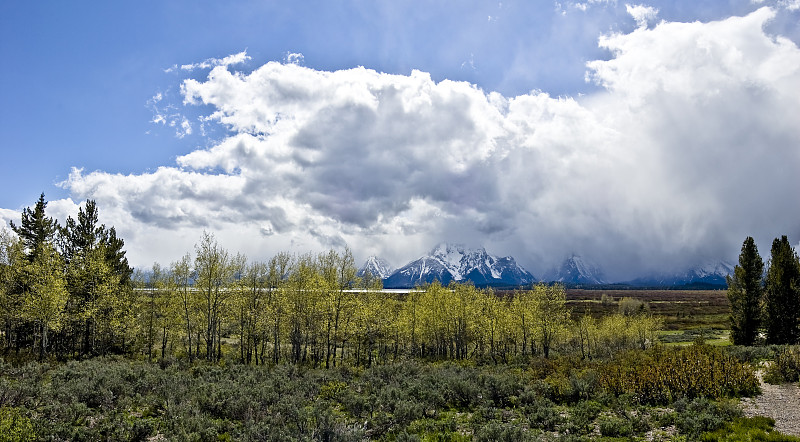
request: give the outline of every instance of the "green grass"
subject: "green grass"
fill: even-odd
[[[667,346],[683,346],[691,344],[699,338],[703,338],[705,343],[714,346],[729,346],[732,344],[730,340],[730,330],[723,330],[703,328],[691,328],[693,329],[675,330],[664,330],[659,332],[659,339],[661,343]]]
[[[793,436],[783,434],[774,430],[774,420],[770,418],[761,416],[747,418],[736,418],[731,422],[727,423],[721,428],[713,432],[704,433],[700,439],[704,442],[725,442],[748,441],[781,442],[800,442],[800,438]]]

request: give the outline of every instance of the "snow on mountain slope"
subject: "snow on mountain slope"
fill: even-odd
[[[447,284],[452,281],[470,281],[477,285],[525,285],[533,283],[537,280],[527,271],[517,264],[513,257],[505,257],[501,258],[487,253],[484,248],[474,249],[468,249],[462,245],[443,243],[438,245],[426,255],[401,267],[384,280],[384,287],[411,287],[439,280],[442,284]]]
[[[392,267],[386,260],[375,256],[370,256],[358,271],[356,276],[363,277],[368,272],[373,276],[382,279],[386,278],[391,275],[394,269]]]
[[[726,276],[733,273],[734,265],[725,261],[710,261],[699,265],[691,267],[683,271],[667,274],[660,274],[639,278],[628,283],[632,285],[660,287],[682,286],[689,285],[706,284],[723,286],[726,285]]]
[[[708,262],[698,266],[693,267],[683,272],[673,276],[673,285],[680,285],[702,283],[715,284],[722,285],[726,284],[726,276],[733,273],[734,266],[728,262],[722,261],[716,261],[714,262]]]
[[[546,281],[559,282],[574,284],[603,284],[607,283],[599,266],[577,255],[573,255],[563,261],[560,267],[552,269],[543,279]]]

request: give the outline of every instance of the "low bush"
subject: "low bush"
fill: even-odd
[[[0,364],[0,436],[36,430],[35,438],[47,440],[255,440],[589,440],[598,436],[613,438],[642,438],[648,430],[661,431],[672,425],[689,440],[696,440],[702,432],[719,430],[720,426],[738,415],[734,405],[701,397],[730,397],[742,392],[753,370],[721,350],[699,345],[682,349],[655,349],[628,353],[607,361],[592,361],[563,357],[520,365],[484,365],[407,361],[355,370],[340,367],[328,370],[281,365],[271,367],[234,365],[220,366],[198,364],[191,367],[102,358],[50,366],[36,363],[16,367]],[[708,390],[708,375],[723,387]],[[688,382],[682,387],[672,382]],[[658,378],[676,376],[675,380]]]
[[[22,442],[35,440],[36,436],[33,424],[29,418],[19,409],[12,407],[0,407],[0,442]]]
[[[636,298],[624,297],[619,300],[618,305],[619,313],[629,316],[639,314],[644,314],[649,312],[650,308],[648,303]]]
[[[571,408],[569,417],[560,429],[564,432],[575,435],[586,435],[592,432],[594,428],[594,422],[604,408],[602,404],[592,400],[587,401],[581,401]]]
[[[753,363],[757,363],[762,361],[771,360],[775,357],[776,352],[780,351],[781,347],[776,345],[764,346],[750,346],[733,345],[725,347],[726,352],[733,356],[741,362]]]
[[[639,403],[654,405],[666,405],[679,398],[685,397],[690,399],[704,397],[716,399],[754,395],[759,391],[759,384],[752,367],[739,361],[718,348],[696,342],[691,346],[680,348],[670,348],[658,347],[645,351],[627,353],[608,362],[601,368],[600,385],[612,395],[632,394]]]
[[[778,384],[786,382],[796,382],[800,381],[800,347],[796,346],[786,347],[776,352],[772,361],[768,368],[764,377],[764,381],[774,384]]]
[[[533,436],[518,425],[513,423],[493,422],[478,430],[475,434],[474,440],[480,442],[488,442],[503,441],[512,442],[534,440]]]
[[[528,424],[531,428],[552,431],[556,429],[558,425],[562,423],[563,419],[558,408],[555,403],[546,398],[540,397],[531,397],[525,396],[524,403],[521,408],[522,415],[527,418]]]
[[[604,415],[601,415],[598,419],[598,425],[601,436],[612,437],[628,437],[633,435],[633,426],[631,422],[622,417],[611,414]]]
[[[688,436],[690,440],[697,440],[702,433],[716,430],[720,428],[727,422],[742,415],[741,411],[735,403],[728,401],[711,401],[705,398],[697,398],[690,400],[684,398],[677,401],[673,404],[675,410],[674,419],[674,423],[681,433]]]

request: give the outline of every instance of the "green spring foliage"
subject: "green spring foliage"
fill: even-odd
[[[800,442],[800,438],[793,436],[782,434],[773,430],[775,422],[771,418],[760,416],[746,418],[737,418],[731,422],[727,423],[721,428],[713,432],[708,432],[703,434],[700,440],[704,442],[725,442],[748,441],[779,442]]]
[[[740,363],[737,359],[718,348],[698,342],[690,346],[669,350],[659,347],[643,352],[627,353],[606,363],[602,368],[600,381],[604,388],[614,394],[632,394],[640,403],[653,404],[667,404],[681,397],[691,398],[722,398],[754,395],[759,392],[759,383],[751,366]]]
[[[0,408],[0,442],[23,442],[35,440],[36,436],[33,425],[30,419],[24,414],[24,410],[12,407],[4,406]]]
[[[33,208],[23,211],[21,224],[12,226],[16,236],[0,228],[0,349],[5,359],[61,361],[113,354],[163,361],[174,359],[260,365],[289,363],[328,368],[346,365],[370,366],[397,362],[408,358],[503,363],[534,358],[579,354],[583,360],[603,357],[634,348],[646,349],[654,344],[661,321],[650,314],[645,302],[624,298],[620,312],[601,317],[573,318],[563,286],[541,284],[504,294],[459,283],[443,286],[437,282],[402,295],[382,292],[379,279],[358,277],[352,253],[348,250],[296,256],[280,252],[267,262],[249,262],[245,256],[227,251],[211,233],[204,232],[193,251],[167,266],[155,264],[147,272],[137,271],[134,277],[125,257],[124,243],[113,230],[98,223],[98,208],[91,199],[61,226],[44,212],[47,204],[43,194]]]
[[[769,383],[778,384],[788,382],[796,382],[800,381],[800,347],[795,346],[785,347],[776,352],[772,360],[765,373],[764,380]]]

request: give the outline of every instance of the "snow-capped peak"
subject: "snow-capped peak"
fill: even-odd
[[[484,248],[470,249],[461,244],[440,243],[426,255],[410,263],[394,272],[385,282],[385,286],[412,286],[422,283],[438,280],[444,284],[454,281],[463,281],[468,280],[480,285],[493,284],[516,285],[524,285],[535,282],[535,278],[528,272],[516,264],[514,258],[510,257],[501,258],[488,254]]]
[[[603,273],[598,265],[587,260],[578,255],[574,254],[564,260],[559,268],[554,268],[546,275],[545,279],[551,281],[580,284],[601,284],[606,283]]]
[[[472,249],[468,249],[462,244],[456,244],[442,243],[438,245],[429,253],[428,257],[437,261],[446,269],[450,272],[454,280],[459,281],[465,278],[468,273],[483,262],[486,261],[487,267],[491,267],[495,260],[487,254],[484,248]],[[489,258],[488,262],[486,258]]]
[[[640,278],[629,282],[634,285],[665,286],[713,285],[720,286],[726,285],[726,276],[733,274],[734,269],[734,265],[726,261],[707,261],[702,264],[687,268],[687,269],[673,273],[667,273],[655,274],[648,277]]]
[[[358,271],[358,276],[364,276],[368,272],[375,277],[383,279],[388,277],[394,270],[390,264],[385,260],[374,255],[368,257],[364,264]]]
[[[690,269],[689,272],[693,273],[700,278],[712,276],[717,276],[724,277],[733,273],[734,265],[725,261],[709,261],[701,265]]]

